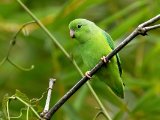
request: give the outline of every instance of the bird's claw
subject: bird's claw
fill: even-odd
[[[102,56],[101,60],[105,63],[107,63],[106,57],[104,56]],[[111,60],[107,61],[110,62],[110,61]]]
[[[90,72],[91,71],[87,71],[85,74],[86,77],[90,79],[91,79]]]
[[[105,63],[107,62],[105,58],[105,56],[102,56],[101,60]]]

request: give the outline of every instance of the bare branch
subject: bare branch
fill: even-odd
[[[146,35],[146,31],[147,32],[153,29],[160,28],[160,26],[159,25],[155,25],[156,27],[151,26],[147,28],[145,28],[146,26],[154,23],[159,20],[160,20],[160,15],[157,15],[157,16],[141,24],[123,41],[109,54],[105,58],[107,62],[107,64],[109,60],[115,55],[131,41],[137,36],[140,35]],[[60,99],[49,111],[46,115],[46,119],[49,120],[50,120],[54,113],[69,99],[80,87],[86,83],[89,79],[88,77],[84,76],[81,80],[76,83],[76,85],[75,85]],[[105,62],[100,61],[94,68],[90,70],[90,75],[92,76],[101,68],[104,63]]]
[[[49,83],[49,85],[47,97],[45,106],[43,112],[39,115],[43,118],[44,117],[45,119],[45,114],[48,112],[49,108],[50,101],[51,97],[51,93],[52,93],[53,86],[56,80],[52,78],[50,78]]]
[[[154,17],[143,23],[138,26],[140,27],[145,27],[154,23],[158,20],[160,19],[160,14],[158,14],[158,15]]]
[[[154,29],[160,28],[160,24],[157,24],[157,25],[146,27],[145,26],[146,31],[148,31]]]

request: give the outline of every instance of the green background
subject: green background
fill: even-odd
[[[69,33],[68,25],[70,21],[76,18],[85,18],[94,22],[99,26],[110,34],[117,45],[141,23],[155,16],[160,13],[160,0],[81,0],[23,0],[22,2],[37,16],[68,52],[72,54],[74,50],[75,42],[70,38]],[[94,79],[91,82],[94,89],[106,108],[110,115],[115,120],[160,120],[160,55],[159,57],[160,49],[160,29],[149,31],[147,36],[138,36],[122,50],[119,53],[121,58],[123,71],[123,79],[125,83],[125,99],[121,100],[112,94],[110,94],[103,83]],[[48,86],[48,81],[51,77],[57,79],[52,94],[51,105],[55,104],[81,77],[73,65],[42,30],[42,29],[35,25],[30,25],[23,30],[23,32],[17,37],[17,41],[11,52],[9,58],[15,63],[23,67],[28,68],[32,65],[36,67],[32,70],[27,72],[19,70],[8,62],[0,66],[0,102],[2,102],[3,97],[7,92],[10,96],[14,94],[16,89],[17,89],[26,94],[30,99],[35,98],[39,98]],[[0,0],[0,61],[6,56],[9,47],[10,41],[13,37],[13,36],[23,24],[33,20],[22,7],[15,0]],[[98,105],[91,93],[85,85],[77,92],[53,116],[54,120],[92,120],[98,111]],[[12,101],[10,107],[10,116],[18,116],[20,109],[23,105],[18,102]],[[38,112],[40,112],[44,107],[46,96],[39,102]],[[102,114],[96,119],[101,120],[105,119]],[[26,113],[24,111],[21,119],[20,120],[25,118]],[[81,61],[75,58],[78,63],[81,67]],[[32,119],[33,115],[30,115],[30,119]],[[129,111],[125,109],[126,107],[130,110]]]

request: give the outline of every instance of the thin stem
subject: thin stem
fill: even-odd
[[[6,57],[4,58],[3,59],[0,63],[0,66],[4,64],[6,62],[7,58]]]
[[[31,105],[24,101],[20,98],[16,96],[16,99],[23,103],[24,104],[31,109],[36,116],[40,119],[41,119],[41,118]]]
[[[15,40],[18,35],[23,29],[24,28],[29,25],[32,24],[36,23],[35,24],[37,23],[35,21],[31,21],[29,22],[28,22],[22,25],[20,29],[15,33],[14,38],[15,38]]]
[[[143,23],[138,26],[139,27],[145,27],[151,24],[160,19],[160,14],[158,14],[158,15],[154,17]]]
[[[104,114],[102,113],[104,112],[100,111],[95,115],[96,116],[92,119],[95,120],[97,119],[99,115]]]
[[[110,117],[102,103],[99,99],[97,95],[88,81],[87,80],[87,85],[91,92],[95,98],[100,107],[101,107],[102,111],[104,114],[108,119],[109,120],[111,120],[111,117]],[[72,60],[73,62],[71,63],[73,63],[77,70],[78,72],[79,70],[80,75],[83,77],[84,76],[82,72],[78,66],[74,59]]]
[[[8,58],[7,59],[7,60],[10,64],[14,66],[18,69],[24,71],[29,71],[33,69],[34,69],[34,65],[31,65],[30,68],[25,68],[14,63]]]
[[[29,107],[30,109],[29,105],[27,108],[26,119],[27,120],[29,120]]]
[[[108,113],[106,112],[105,108],[101,102],[100,100],[99,102],[99,98],[96,98],[98,103],[101,108],[102,111],[100,112],[102,112],[104,116],[106,116],[108,120],[112,120]],[[92,92],[92,93],[96,93],[94,91],[90,84],[88,84],[89,82],[87,80],[87,84],[90,89]],[[99,97],[95,95],[93,95],[96,97]],[[92,91],[92,90],[93,90],[93,91]]]
[[[7,54],[6,58],[8,59],[10,53],[12,48],[15,44],[16,43],[16,39],[19,34],[22,30],[22,29],[28,25],[35,23],[37,22],[34,21],[30,21],[32,22],[28,22],[22,25],[18,31],[17,31],[13,37],[13,38],[10,42],[10,44]]]
[[[23,108],[20,110],[20,112],[19,116],[14,117],[10,117],[11,119],[15,118],[13,119],[17,119],[21,117],[22,115],[22,111],[27,109]]]
[[[52,42],[56,44],[59,48],[65,55],[73,64],[77,70],[80,74],[82,77],[83,75],[83,73],[78,66],[75,60],[71,59],[71,57],[63,47],[57,40],[48,30],[32,12],[19,0],[16,1],[24,8],[24,9],[33,19],[34,20],[36,21],[38,25],[43,29],[41,30],[45,30],[44,31],[52,41]],[[97,102],[103,111],[106,116],[108,116],[108,114],[106,114],[107,112],[104,107],[102,103],[95,92],[91,86],[89,82],[87,82],[87,85],[91,92],[95,98]]]
[[[38,98],[34,98],[30,100],[31,104],[34,103],[39,102],[41,99],[42,101],[42,99],[47,92],[48,91],[46,91],[42,93],[41,97],[37,99]]]
[[[160,24],[158,24],[156,25],[143,28],[147,30],[145,31],[148,31],[152,29],[160,28]]]
[[[6,56],[0,63],[0,67],[2,65],[7,61],[12,65],[18,69],[24,71],[29,71],[33,69],[34,68],[34,64],[33,66],[32,64],[30,68],[25,68],[18,65],[11,61],[9,58],[10,53],[13,47],[16,43],[16,40],[18,39],[16,39],[19,34],[23,29],[25,27],[30,24],[37,23],[34,21],[30,21],[32,22],[28,22],[22,25],[20,28],[15,34],[10,42],[9,48],[7,52]]]
[[[79,67],[74,59],[71,60],[73,64],[81,76],[83,77],[84,75],[82,71]]]
[[[7,119],[10,120],[9,107],[9,99],[7,102]]]
[[[67,58],[71,59],[70,56],[63,47],[57,40],[48,30],[40,21],[26,6],[19,0],[16,1],[24,8],[24,10],[32,17],[33,21],[34,19],[35,21],[40,27],[41,29],[42,27],[42,31],[43,29],[45,33],[50,37],[53,42],[54,43],[55,43],[66,56]]]

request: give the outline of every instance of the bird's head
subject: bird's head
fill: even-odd
[[[88,20],[84,19],[76,19],[72,21],[71,21],[69,25],[70,33],[71,38],[73,38],[77,40],[77,41],[81,43],[85,43],[86,41],[91,40],[89,39],[93,36],[91,35],[94,34],[94,29],[96,26],[94,23]]]

